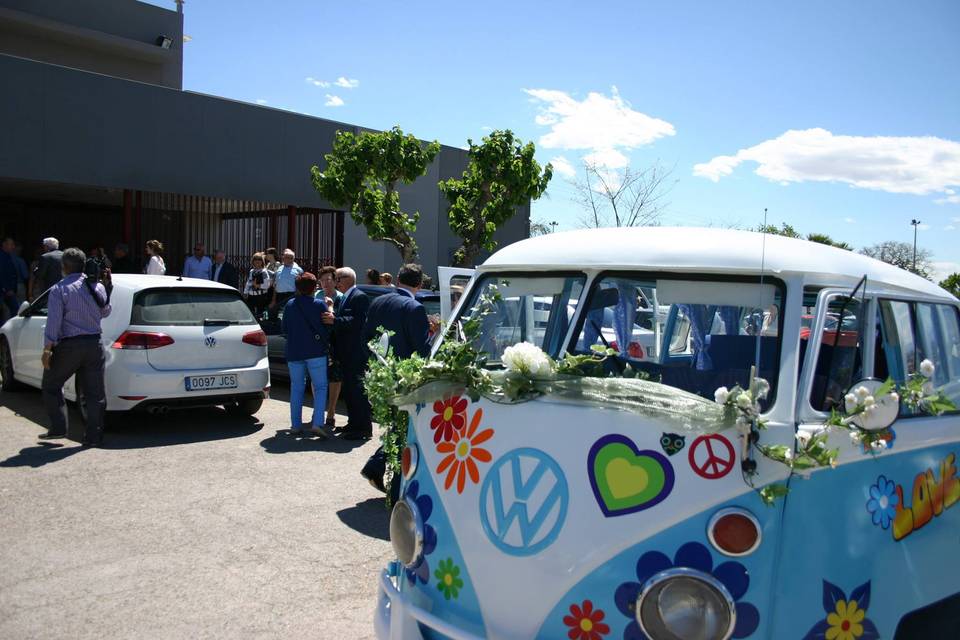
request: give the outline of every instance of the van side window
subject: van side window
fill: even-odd
[[[836,295],[829,298],[823,331],[820,337],[819,352],[815,370],[810,400],[812,408],[821,411],[828,411],[833,408],[842,406],[843,397],[852,384],[863,377],[862,329],[863,317],[863,305],[860,299],[852,299],[842,295]],[[801,341],[809,340],[811,336],[808,329],[801,332]]]
[[[899,383],[919,370],[919,363],[928,358],[936,366],[932,380],[933,386],[941,391],[956,404],[960,402],[960,326],[957,309],[950,305],[910,302],[891,300],[881,300],[879,305],[882,345],[878,350],[875,376],[882,377],[884,367],[888,375]],[[902,407],[900,415],[911,415],[910,411]]]

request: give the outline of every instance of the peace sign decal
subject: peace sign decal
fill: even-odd
[[[711,434],[697,437],[689,448],[688,457],[689,463],[692,469],[698,476],[708,479],[718,479],[727,475],[733,469],[736,459],[734,448],[727,438],[718,434]]]

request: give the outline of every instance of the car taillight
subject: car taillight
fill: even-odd
[[[416,471],[419,460],[419,450],[416,444],[411,443],[406,446],[401,455],[401,471],[404,479],[409,480]]]
[[[628,355],[632,358],[639,359],[643,359],[644,353],[642,346],[636,342],[630,342],[628,346]]]
[[[167,334],[156,332],[125,331],[118,337],[112,345],[113,349],[136,350],[142,350],[158,348],[174,344],[174,339]]]
[[[250,344],[256,346],[267,346],[267,335],[261,330],[257,330],[245,334],[242,339],[242,343]]]

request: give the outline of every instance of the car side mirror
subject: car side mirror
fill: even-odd
[[[899,415],[900,403],[899,398],[894,389],[890,389],[877,396],[878,391],[883,392],[881,388],[886,384],[878,379],[868,378],[855,383],[848,392],[847,397],[852,395],[860,406],[867,404],[867,408],[853,416],[850,420],[857,426],[868,431],[878,431],[888,428],[895,422]]]
[[[30,303],[28,301],[24,301],[20,306],[18,310],[18,315],[21,316],[25,316],[26,312],[29,308],[30,307]]]

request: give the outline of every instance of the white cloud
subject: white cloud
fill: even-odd
[[[960,195],[956,194],[950,194],[943,198],[937,199],[934,202],[937,204],[960,204]]]
[[[928,224],[922,223],[917,225],[918,230],[921,231],[926,231],[930,229],[932,227]]]
[[[610,97],[601,93],[591,92],[581,101],[562,91],[546,89],[524,89],[532,101],[540,105],[540,113],[534,118],[537,125],[550,127],[550,131],[539,138],[539,145],[548,149],[580,150],[587,152],[584,160],[611,168],[619,168],[627,165],[629,160],[623,152],[647,145],[662,137],[675,135],[675,130],[672,124],[637,111],[622,99],[616,87],[612,87]]]
[[[256,104],[260,105],[264,105],[268,104],[268,101],[265,99],[259,98],[261,99],[256,99]]]
[[[957,228],[953,225],[948,225],[944,227],[944,230],[948,231],[952,231],[956,229]]]
[[[749,161],[758,163],[756,174],[769,180],[783,183],[809,181],[846,183],[858,188],[919,195],[938,193],[948,194],[947,200],[953,197],[950,187],[960,186],[960,143],[931,136],[920,137],[858,136],[835,135],[821,128],[803,130],[790,130],[778,137],[739,151],[733,156],[718,156],[705,163],[694,165],[694,174],[716,182],[722,177],[729,175],[742,163]]]
[[[355,79],[352,79],[341,76],[334,83],[336,86],[344,88],[351,89],[355,88],[359,86],[359,81]]]
[[[565,178],[573,178],[577,172],[565,156],[556,156],[549,161],[552,165],[555,173]]]
[[[492,126],[484,125],[480,127],[482,129],[481,130],[489,132],[493,130]]]
[[[319,80],[315,78],[311,77],[306,77],[305,80],[308,83],[318,87],[329,87],[330,83],[326,81]]]
[[[338,96],[330,94],[326,94],[327,99],[323,106],[332,107],[337,107],[342,106],[345,104],[342,98]]]
[[[844,217],[843,221],[848,224],[852,224],[856,223],[856,219],[851,217]]]
[[[938,282],[944,279],[948,276],[954,273],[960,273],[960,263],[945,261],[933,261],[931,264],[931,278],[934,282]]]

